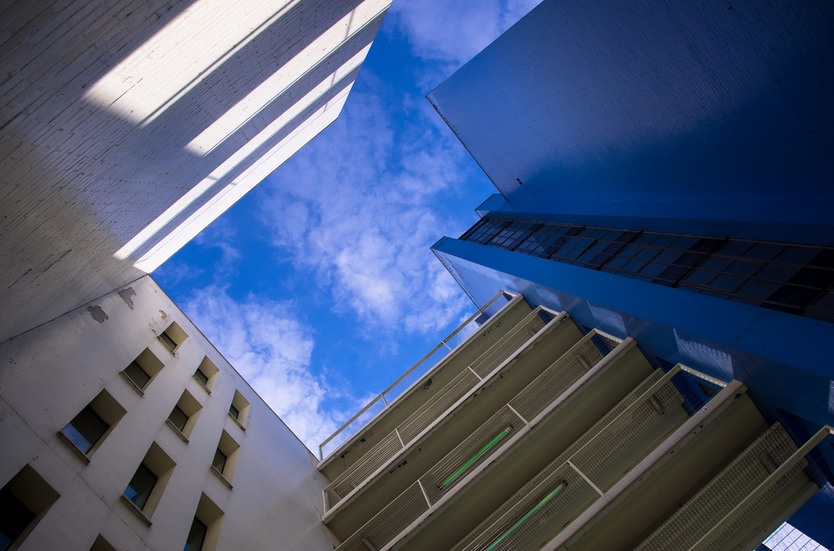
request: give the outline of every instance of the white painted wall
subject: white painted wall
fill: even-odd
[[[320,522],[321,492],[326,480],[315,470],[316,459],[233,369],[148,275],[128,286],[135,294],[126,302],[116,291],[0,345],[0,487],[28,463],[61,495],[20,547],[22,551],[53,549],[87,550],[100,533],[119,550],[181,550],[202,492],[224,511],[217,550],[331,550],[335,541]],[[57,433],[103,389],[107,390],[127,412],[85,463]],[[177,464],[148,526],[119,498],[152,442],[156,442]],[[118,373],[147,346],[165,365],[141,395]],[[208,468],[223,429],[241,445],[231,490]],[[203,405],[187,444],[165,421],[185,388]],[[189,336],[173,355],[155,336],[175,320]],[[220,369],[209,394],[192,376],[205,355]],[[250,404],[244,431],[227,413],[236,389]],[[100,307],[108,319],[96,322],[88,308]]]
[[[0,342],[96,298],[153,270],[336,118],[391,0],[253,0],[242,3],[225,0],[70,0],[64,3],[18,2],[0,10],[0,211],[0,304],[17,315],[0,318]]]

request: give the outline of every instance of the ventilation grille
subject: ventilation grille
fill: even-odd
[[[681,508],[635,549],[641,551],[665,551],[671,548],[689,549],[751,492],[769,476],[768,462],[773,468],[785,462],[797,448],[780,424],[775,424],[744,451]],[[724,549],[719,543],[724,540],[719,538],[710,549]]]

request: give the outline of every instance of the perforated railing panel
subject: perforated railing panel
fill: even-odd
[[[471,369],[466,368],[398,426],[399,435],[393,432],[387,436],[370,450],[362,461],[349,468],[325,489],[325,507],[330,510],[343,498],[389,460],[401,449],[400,440],[407,445],[444,414],[459,400],[471,390],[476,387],[485,375],[489,375],[526,342],[537,334],[546,324],[539,313],[540,308],[526,316],[523,321],[488,350],[476,361],[483,371],[478,375]]]
[[[511,405],[528,421],[532,420],[553,402],[553,398],[562,394],[613,349],[621,341],[593,332],[582,339],[549,367],[511,401]],[[599,346],[600,342],[605,343],[603,347]]]
[[[402,448],[401,442],[394,431],[381,440],[362,460],[334,480],[325,490],[328,502],[328,509],[332,507],[392,457]]]
[[[781,426],[776,424],[756,440],[682,507],[635,549],[641,551],[665,551],[671,548],[689,549],[752,491],[767,478],[769,472],[761,458],[767,454],[768,461],[772,461],[774,466],[784,463],[797,448]],[[714,549],[724,549],[719,546]]]
[[[645,400],[628,414],[620,416],[601,432],[586,446],[571,458],[572,462],[595,484],[605,492],[669,434],[689,417],[682,406],[683,398],[671,381],[667,381],[654,392],[649,399]]]
[[[401,424],[399,428],[400,434],[404,442],[408,443],[416,437],[426,428],[436,420],[456,402],[479,383],[479,379],[468,369],[460,374],[442,389],[439,393]]]
[[[412,521],[429,509],[422,491],[417,483],[408,488],[365,525],[359,531],[338,547],[336,551],[367,551],[371,549],[381,549],[408,526]],[[366,546],[361,540],[366,539],[373,547]]]
[[[514,353],[526,342],[537,334],[546,324],[539,314],[540,309],[536,309],[533,313],[529,314],[525,320],[473,362],[471,367],[480,377],[484,378]]]

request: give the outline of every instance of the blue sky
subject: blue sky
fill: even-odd
[[[313,450],[339,425],[454,329],[475,309],[428,248],[443,235],[457,236],[478,220],[473,209],[495,189],[425,99],[425,95],[539,2],[535,0],[395,0],[354,86],[340,118],[153,274],[156,280],[299,437]]]

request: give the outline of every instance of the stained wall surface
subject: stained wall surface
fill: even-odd
[[[0,342],[152,271],[337,117],[384,15],[390,0],[313,0],[235,3],[215,0],[104,1],[50,3],[13,2],[0,11],[0,99],[0,303],[9,315],[0,320]]]

